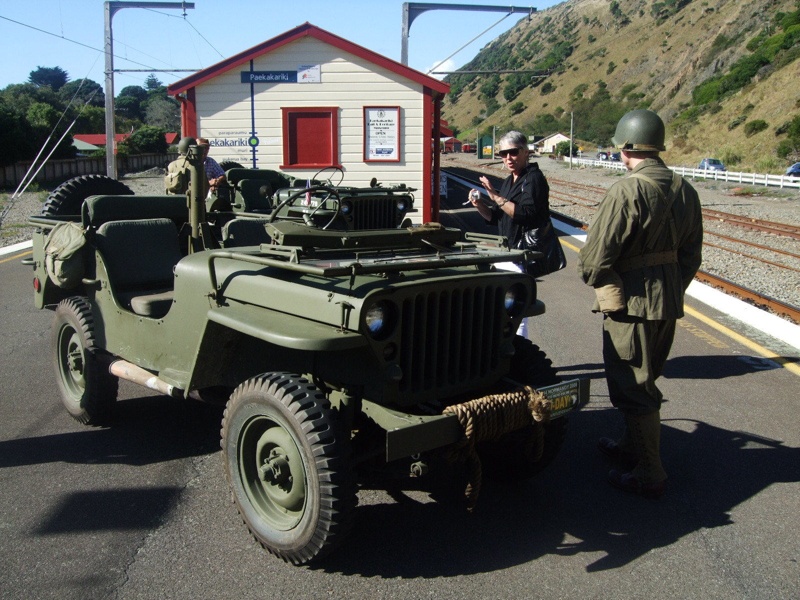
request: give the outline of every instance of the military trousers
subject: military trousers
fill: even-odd
[[[647,320],[633,316],[608,314],[604,316],[603,327],[603,355],[610,400],[615,407],[625,412],[637,415],[645,415],[660,410],[663,397],[655,382],[662,373],[674,339],[676,320]]]

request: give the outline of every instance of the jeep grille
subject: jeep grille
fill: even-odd
[[[393,228],[398,226],[403,216],[397,209],[398,196],[388,195],[368,196],[362,197],[354,196],[347,199],[353,204],[352,220],[350,224],[350,230],[357,230]]]
[[[499,350],[503,327],[508,318],[503,305],[505,289],[495,285],[470,285],[465,283],[464,287],[418,294],[404,300],[401,306],[402,335],[400,364],[403,375],[399,388],[402,394],[416,394],[434,390],[440,395],[474,384],[492,374],[499,364]]]

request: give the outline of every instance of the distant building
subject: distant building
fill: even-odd
[[[540,154],[550,154],[554,152],[556,146],[561,142],[565,141],[569,142],[570,138],[560,133],[555,133],[541,139],[536,145]]]
[[[441,140],[441,148],[443,153],[447,153],[462,152],[462,142],[454,137],[442,137]]]
[[[101,148],[98,146],[81,140],[76,137],[73,137],[73,145],[77,150],[79,156],[85,156],[96,151]]]

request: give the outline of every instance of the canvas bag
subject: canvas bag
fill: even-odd
[[[84,274],[84,260],[82,250],[86,242],[83,229],[80,224],[73,222],[63,222],[56,225],[47,236],[44,248],[45,258],[45,269],[51,281],[61,288],[68,289],[74,288],[80,284]]]
[[[167,193],[174,194],[185,194],[189,188],[189,172],[186,157],[181,157],[169,164],[167,170],[167,174],[164,179]]]

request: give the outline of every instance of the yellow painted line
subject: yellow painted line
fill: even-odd
[[[10,261],[17,260],[26,256],[32,254],[32,250],[29,250],[29,251],[9,257],[4,259],[0,259],[0,264],[2,264]]]
[[[746,337],[717,322],[709,317],[687,306],[684,306],[684,312],[689,315],[695,318],[724,335],[743,345],[749,349],[777,363],[790,372],[796,375],[800,376],[800,365],[797,364],[796,359],[782,357],[758,344]]]
[[[580,249],[572,244],[568,242],[563,239],[560,239],[560,243],[564,246],[577,253],[579,253]]]

